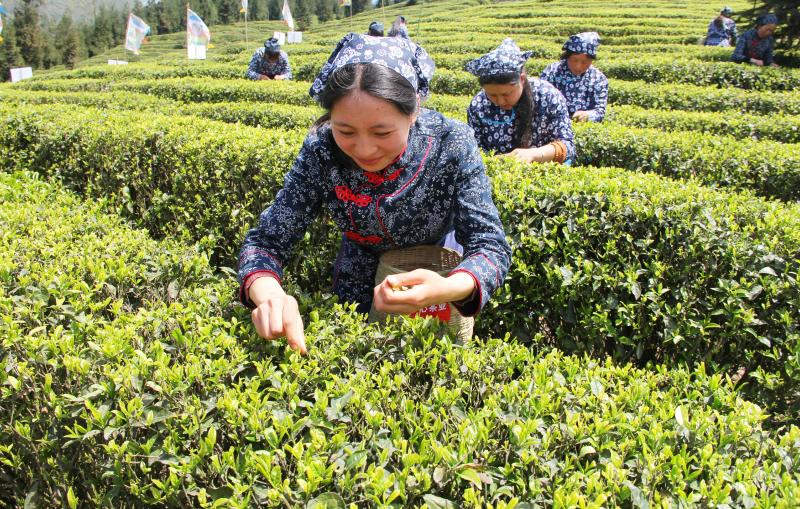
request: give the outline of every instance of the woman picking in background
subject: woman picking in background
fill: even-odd
[[[384,27],[382,23],[377,21],[372,21],[369,25],[367,35],[378,37],[384,37]]]
[[[261,214],[259,224],[247,233],[239,258],[240,299],[253,309],[252,318],[259,335],[269,339],[286,336],[291,347],[306,352],[303,325],[296,301],[281,288],[282,270],[294,246],[324,206],[343,236],[334,269],[333,291],[342,301],[357,303],[359,311],[367,312],[374,300],[376,310],[396,314],[409,314],[432,304],[451,303],[465,316],[475,315],[504,280],[510,263],[510,250],[494,203],[481,155],[471,131],[466,125],[419,107],[420,99],[426,97],[434,66],[427,54],[411,42],[398,38],[379,38],[350,33],[341,40],[309,91],[327,112],[310,131],[273,204]],[[386,251],[418,245],[437,244],[451,231],[464,249],[463,261],[446,277],[423,269],[388,277],[376,287],[374,282],[379,256]],[[403,291],[394,291],[397,286],[410,287]]]
[[[707,46],[716,46],[727,47],[732,46],[736,39],[737,34],[735,22],[731,18],[733,12],[731,7],[726,6],[721,10],[719,15],[710,22],[704,44]]]
[[[472,100],[467,112],[469,125],[473,128],[479,146],[484,150],[507,154],[525,162],[541,162],[554,161],[564,163],[575,158],[574,136],[565,99],[561,93],[549,83],[535,78],[528,78],[523,65],[532,52],[522,52],[512,39],[505,39],[498,48],[468,63],[466,69],[478,78],[482,89]]]
[[[409,35],[406,20],[404,16],[397,16],[392,25],[388,33],[388,37],[398,37],[406,39],[409,39]]]
[[[247,73],[247,77],[252,80],[292,80],[292,73],[287,54],[281,50],[278,40],[273,37],[264,42],[264,46],[256,51],[251,59]]]
[[[586,32],[571,36],[563,46],[563,51],[560,61],[552,64],[545,68],[540,77],[555,86],[565,97],[568,111],[572,119],[576,121],[587,121],[600,122],[604,119],[608,96],[608,80],[604,74],[593,65],[600,42],[600,36],[595,32]]]
[[[737,42],[736,47],[732,56],[733,61],[739,63],[748,63],[759,66],[768,66],[779,67],[774,62],[774,58],[773,53],[775,40],[773,35],[777,26],[778,20],[776,16],[772,13],[760,15],[756,20],[756,27],[744,32]]]

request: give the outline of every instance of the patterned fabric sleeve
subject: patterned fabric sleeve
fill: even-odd
[[[318,216],[321,205],[319,167],[314,150],[315,135],[308,135],[292,168],[285,177],[283,188],[279,191],[273,204],[260,215],[259,224],[247,233],[239,256],[238,275],[240,283],[240,299],[244,305],[252,305],[244,291],[244,284],[250,274],[260,271],[270,273],[280,280],[283,276],[283,267],[286,263],[293,248],[303,235],[309,224]]]
[[[554,84],[556,80],[556,73],[559,66],[560,62],[557,62],[550,64],[542,71],[540,75],[540,79],[550,82],[552,84]]]
[[[282,61],[284,70],[278,74],[284,75],[285,79],[289,80],[293,79],[291,67],[288,56],[285,52],[281,52],[280,57]]]
[[[595,83],[592,92],[594,96],[593,102],[596,108],[588,111],[590,121],[597,122],[602,122],[605,116],[608,97],[608,79],[604,76],[599,76],[597,81]]]
[[[538,108],[543,108],[548,119],[547,125],[549,126],[551,132],[545,134],[545,138],[551,141],[562,141],[565,145],[567,149],[567,160],[571,161],[575,159],[576,155],[574,140],[574,135],[571,124],[571,120],[565,99],[561,93],[553,86],[545,82],[540,82],[542,103],[535,106]]]
[[[464,272],[472,276],[476,283],[476,292],[473,298],[454,304],[464,316],[472,316],[478,313],[488,301],[490,297],[503,282],[509,269],[511,252],[496,208],[492,199],[491,185],[486,173],[480,152],[473,140],[473,135],[467,127],[460,124],[443,141],[443,153],[448,155],[448,160],[443,164],[458,165],[457,190],[456,201],[454,205],[454,222],[456,239],[464,248],[464,259],[451,273]]]
[[[484,138],[482,134],[484,130],[480,128],[480,123],[478,115],[478,95],[472,101],[467,111],[467,122],[474,132],[474,137],[477,141],[478,145],[481,150],[488,151],[494,149],[489,142]]]
[[[253,55],[249,64],[248,70],[246,74],[247,78],[254,80],[258,80],[262,74],[258,72],[259,70],[259,65],[262,59],[262,52],[260,48]]]
[[[753,36],[753,31],[751,30],[744,33],[738,40],[734,51],[732,55],[732,61],[739,63],[745,62],[749,62],[749,57],[745,54],[747,46],[750,42]]]

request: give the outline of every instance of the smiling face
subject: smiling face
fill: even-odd
[[[338,147],[362,169],[369,172],[377,172],[389,166],[404,150],[408,141],[409,131],[416,119],[416,114],[410,115],[403,114],[392,102],[376,98],[362,91],[355,91],[337,100],[330,111],[330,123],[334,139]]]
[[[496,106],[504,110],[511,110],[519,101],[523,92],[523,86],[527,77],[523,72],[518,80],[508,84],[483,84],[482,88],[487,98]]]
[[[591,57],[587,54],[577,53],[578,54],[573,54],[567,57],[567,65],[572,74],[576,76],[580,76],[586,72],[591,66],[593,61]]]

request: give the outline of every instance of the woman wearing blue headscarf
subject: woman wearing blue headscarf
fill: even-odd
[[[761,15],[756,19],[756,27],[744,32],[738,41],[732,57],[733,61],[739,63],[748,63],[759,66],[768,66],[779,67],[774,62],[774,58],[773,53],[775,40],[773,35],[777,26],[778,20],[774,14],[770,13]]]
[[[532,52],[522,52],[512,39],[505,39],[498,48],[468,63],[465,69],[479,78],[482,89],[472,100],[467,110],[468,122],[473,129],[479,145],[483,150],[491,150],[514,157],[525,162],[543,162],[554,161],[564,163],[575,158],[574,137],[566,102],[562,94],[548,82],[535,78],[528,78],[523,65]]]
[[[574,121],[588,121],[599,122],[604,119],[608,96],[608,80],[602,72],[592,65],[597,53],[600,42],[600,36],[595,32],[586,32],[571,36],[563,46],[563,52],[560,61],[549,65],[541,74],[540,78],[553,84],[565,97],[569,114]]]
[[[721,10],[719,15],[710,22],[704,44],[707,46],[716,46],[727,47],[731,46],[736,39],[737,34],[735,22],[731,18],[733,11],[731,7],[726,6]]]
[[[255,52],[251,59],[247,73],[247,77],[252,80],[291,80],[292,76],[291,67],[286,53],[280,49],[280,45],[277,39],[273,37],[264,42],[264,46]]]
[[[510,264],[510,250],[496,209],[482,159],[471,130],[465,125],[418,106],[427,93],[434,66],[426,52],[405,38],[382,38],[350,33],[342,39],[312,85],[310,93],[327,112],[311,129],[273,204],[261,214],[258,225],[247,233],[239,258],[240,297],[243,303],[253,308],[252,319],[259,334],[267,339],[286,336],[291,347],[305,352],[303,325],[295,299],[287,295],[281,286],[282,272],[293,248],[323,207],[343,234],[333,277],[333,291],[342,301],[356,303],[363,313],[370,309],[404,315],[435,304],[452,303],[463,316],[474,316],[503,282]],[[445,277],[425,269],[389,276],[376,287],[374,280],[380,255],[391,249],[438,243],[452,232],[464,251],[461,263]]]

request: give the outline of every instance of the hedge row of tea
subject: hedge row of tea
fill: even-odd
[[[725,136],[698,137],[694,134],[682,132],[664,133],[659,129],[632,128],[602,124],[575,125],[578,156],[576,162],[583,165],[610,166],[657,173],[676,178],[695,178],[705,184],[751,190],[763,196],[789,200],[800,199],[800,146],[767,141],[750,143],[744,147],[739,139]],[[218,103],[214,104],[193,104],[173,107],[174,112],[226,121],[272,128],[306,128],[322,113],[318,108],[274,104]],[[98,105],[104,102],[95,95],[77,96],[76,103]],[[151,108],[163,110],[165,103],[155,100],[143,100],[139,109]],[[172,85],[154,84],[146,86],[148,91],[169,89],[175,91]],[[122,98],[122,107],[130,103],[131,98]],[[296,100],[301,103],[307,96],[297,95]],[[43,108],[30,108],[30,113]]]
[[[729,62],[675,62],[674,55],[653,57],[643,61],[632,60],[629,56],[621,55],[620,60],[602,61],[602,70],[609,78],[629,81],[640,80],[650,83],[681,83],[703,86],[735,87],[745,89],[768,91],[791,91],[800,86],[800,72],[792,72],[770,69],[753,69]],[[190,76],[200,76],[227,79],[243,78],[251,55],[243,55],[234,61],[203,66],[158,67],[152,68],[146,65],[124,66],[120,69],[104,67],[92,67],[69,71],[60,71],[45,76],[49,79],[72,79],[108,77],[145,79]],[[318,54],[293,56],[291,60],[295,79],[312,81],[329,56],[328,48],[321,48]],[[481,55],[473,50],[466,54],[431,54],[439,70],[463,71],[467,62]],[[538,76],[547,65],[558,59],[558,54],[552,57],[529,60],[525,65],[530,76]]]
[[[656,366],[648,370],[554,352],[537,354],[517,343],[496,339],[460,346],[439,337],[433,323],[417,321],[376,329],[351,312],[319,299],[301,299],[311,354],[302,358],[279,344],[256,339],[245,310],[233,305],[234,281],[214,278],[204,255],[170,242],[155,242],[100,210],[27,173],[0,174],[0,231],[16,233],[0,235],[0,303],[3,350],[0,363],[0,503],[11,505],[132,507],[145,505],[215,507],[296,506],[318,507],[375,506],[480,507],[701,505],[705,506],[792,507],[800,500],[800,428],[772,434],[763,428],[764,410],[740,397],[723,375],[707,373],[702,364],[693,370]]]
[[[71,92],[39,90],[7,89],[3,91],[3,100],[7,103],[24,104],[73,104],[122,110],[154,110],[170,114],[176,113],[193,115],[227,122],[266,127],[284,127],[288,129],[307,129],[323,112],[315,106],[294,106],[284,102],[254,101],[219,102],[215,103],[203,102],[180,103],[167,97],[162,97],[136,92],[115,91],[103,92]],[[789,115],[777,114],[766,116],[751,114],[721,115],[706,112],[668,111],[656,111],[630,105],[611,105],[607,110],[607,122],[621,126],[656,128],[662,131],[698,131],[706,134],[732,136],[740,139],[767,140],[796,144],[800,143],[800,115]],[[453,118],[466,119],[465,110],[471,98],[460,96],[434,96],[426,102],[426,106]],[[297,102],[301,101],[302,92],[298,92]]]
[[[214,27],[208,62],[185,62],[182,34],[155,37],[133,65],[58,71],[0,90],[0,167],[54,177],[102,205],[87,205],[29,174],[0,175],[0,505],[97,506],[463,506],[665,506],[792,507],[800,504],[800,406],[800,232],[797,187],[800,104],[797,71],[730,65],[730,49],[694,46],[716,8],[694,0],[621,6],[602,0],[585,0],[577,17],[572,1],[487,3],[470,0],[386,8],[384,23],[401,13],[409,17],[411,33],[433,56],[438,66],[429,106],[461,120],[478,82],[462,69],[465,61],[493,48],[506,33],[534,52],[530,73],[555,60],[568,33],[599,29],[604,37],[598,66],[612,78],[607,123],[575,126],[583,167],[529,166],[486,157],[499,210],[514,251],[512,269],[503,287],[478,318],[479,341],[462,347],[437,338],[433,325],[418,322],[377,329],[324,296],[338,239],[334,228],[321,220],[308,232],[288,270],[287,285],[300,299],[312,354],[305,359],[255,337],[247,312],[234,303],[235,283],[229,275],[243,234],[277,190],[318,110],[307,95],[309,83],[254,83],[241,79],[252,52],[280,23],[250,23],[251,44],[245,44],[243,27]],[[360,31],[383,10],[316,27],[288,49],[298,78],[310,80],[344,31]],[[148,230],[158,243],[105,214],[115,211]],[[783,199],[783,203],[755,197],[751,192]]]
[[[502,336],[507,330],[520,338],[531,338],[543,328],[558,345],[570,351],[612,354],[617,360],[709,362],[717,369],[745,369],[754,395],[781,412],[800,394],[800,335],[795,327],[800,319],[797,252],[800,248],[799,207],[763,201],[744,194],[723,193],[698,186],[621,170],[553,167],[530,172],[501,158],[487,158],[501,217],[515,252],[510,276],[479,325],[486,335]],[[214,251],[219,265],[233,264],[241,237],[280,186],[284,173],[300,147],[303,133],[265,130],[182,117],[100,111],[75,107],[33,106],[24,110],[2,107],[4,145],[0,151],[0,165],[28,169],[55,176],[90,195],[102,197],[157,236],[169,235],[203,243]],[[288,271],[301,287],[310,291],[326,288],[338,236],[321,222],[298,250],[305,253]]]

